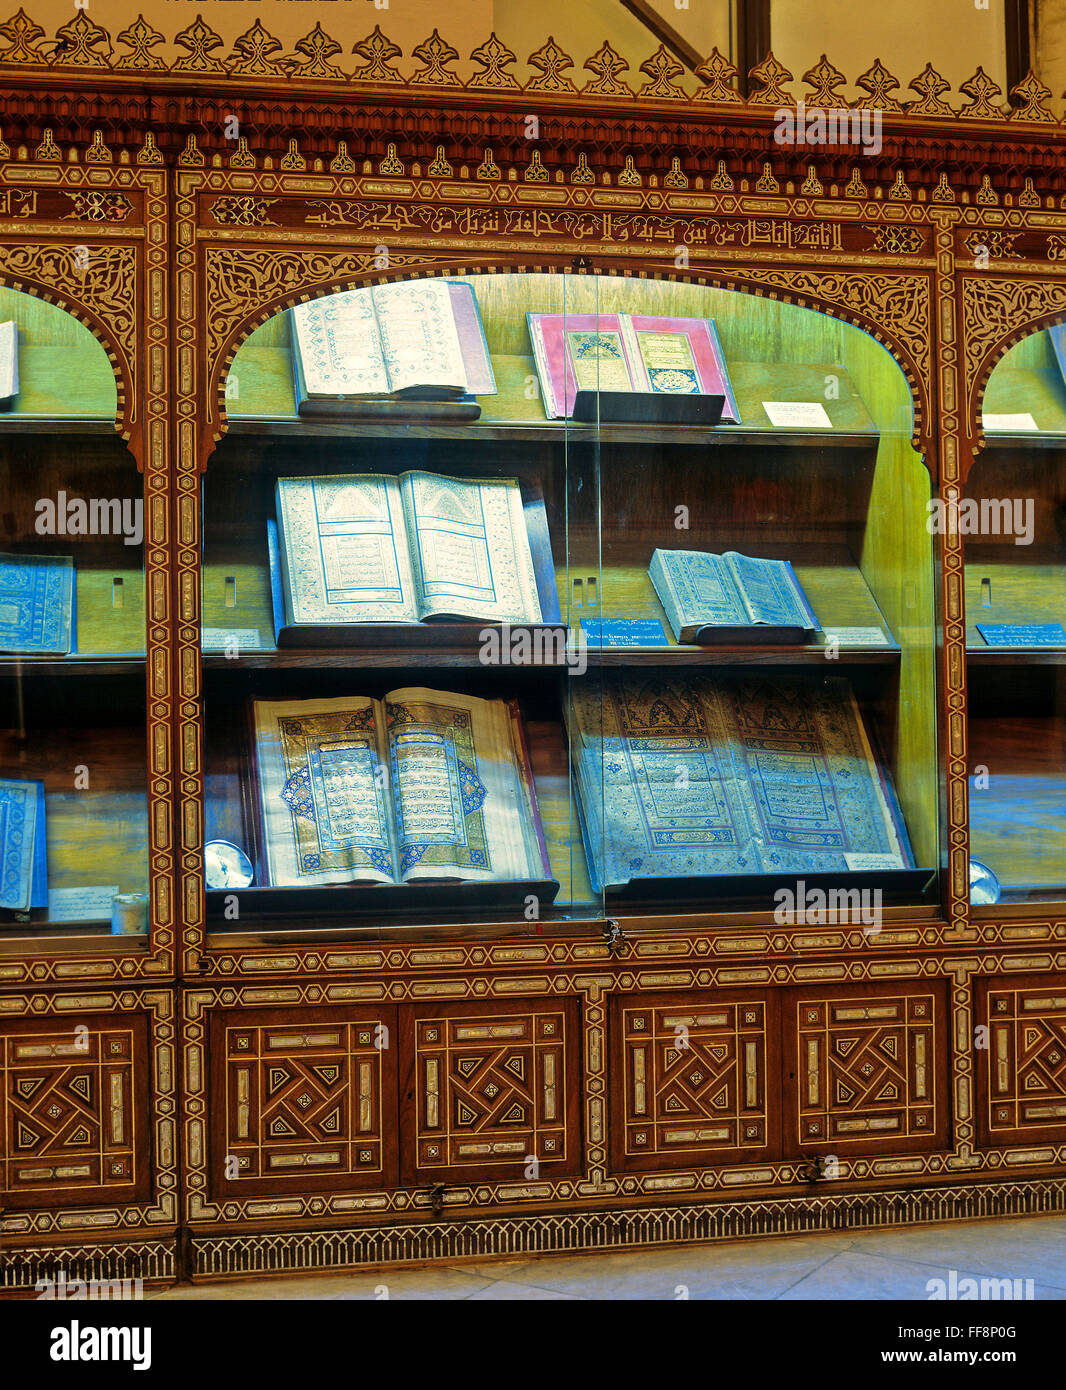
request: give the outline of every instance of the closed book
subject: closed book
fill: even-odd
[[[43,782],[0,779],[0,908],[14,912],[47,905],[48,899],[45,818],[45,795]]]
[[[11,408],[19,391],[18,358],[18,329],[15,320],[0,323],[0,410],[6,410]]]
[[[50,557],[27,554],[0,554],[0,652],[30,655],[65,655],[71,651],[74,568],[70,556]]]

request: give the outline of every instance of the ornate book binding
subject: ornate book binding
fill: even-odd
[[[735,424],[741,422],[713,319],[611,314],[527,314],[527,322],[548,418],[567,418],[575,414],[579,393],[591,392],[607,397],[631,392],[646,398],[648,419],[658,418],[657,397],[694,397],[694,418],[700,418],[698,398],[722,396],[721,420]]]
[[[31,908],[48,906],[45,806],[44,782],[4,780],[0,780],[0,909],[23,912]]]
[[[811,640],[821,628],[790,562],[750,558],[733,551],[718,555],[703,552],[656,549],[649,567],[649,576],[679,643],[707,644],[746,643],[803,643]]]
[[[72,650],[74,561],[68,556],[54,557],[17,554],[0,554],[0,652],[34,655],[66,655]]]

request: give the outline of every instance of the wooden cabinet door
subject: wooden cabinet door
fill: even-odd
[[[983,1147],[1066,1141],[1066,976],[1027,976],[981,978],[975,982],[975,1069],[978,1143]]]
[[[547,1001],[401,1006],[400,1013],[402,1072],[400,1117],[403,1182],[415,1185],[477,1179],[526,1181],[579,1174],[582,1167],[580,1115],[579,1034],[580,1018],[577,1000],[553,999]]]
[[[786,1157],[925,1151],[948,1147],[950,1098],[948,1091],[948,982],[939,980],[892,985],[814,986],[783,991],[783,1091],[785,1106],[784,1148]]]
[[[150,1122],[149,1014],[133,1012],[109,1016],[85,1014],[75,1023],[68,1019],[16,1020],[0,1025],[0,1184],[2,1208],[40,1208],[145,1201],[151,1192],[152,1138]]]
[[[217,1201],[226,1197],[389,1186],[397,1183],[396,1008],[371,1003],[344,1008],[214,1010],[210,1019],[210,1193]]]
[[[779,1049],[777,1000],[771,993],[744,991],[614,996],[610,1002],[610,1112],[611,1164],[615,1171],[718,1166],[780,1157]]]

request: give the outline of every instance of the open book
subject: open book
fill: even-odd
[[[535,624],[543,618],[521,487],[515,479],[459,479],[414,470],[398,476],[369,474],[279,479],[276,488],[279,573],[284,629],[294,630],[302,640],[315,640],[308,630],[342,624],[418,623],[422,621],[463,618],[492,623]],[[538,553],[550,550],[542,499],[532,510]]]
[[[296,306],[291,312],[293,362],[299,414],[334,413],[346,401],[388,400],[453,401],[468,396],[496,394],[496,386],[473,287],[465,282],[426,278],[343,292]]]
[[[594,889],[618,887],[640,879],[767,874],[839,873],[914,867],[905,832],[888,779],[876,761],[853,692],[845,679],[625,675],[606,679],[601,687],[575,680],[568,712],[581,818]]]
[[[259,883],[302,886],[359,882],[386,884],[411,883],[421,879],[474,881],[545,879],[551,877],[518,704],[419,688],[393,690],[380,700],[365,697],[252,702],[260,820]]]
[[[572,416],[578,391],[636,393],[652,396],[724,396],[721,420],[739,424],[740,418],[714,321],[710,319],[620,314],[527,314],[528,326],[548,419]]]
[[[773,643],[806,642],[821,628],[788,561],[757,559],[730,552],[720,555],[702,552],[656,549],[648,573],[678,642],[699,644],[759,642]]]
[[[0,908],[23,912],[31,907],[48,906],[47,878],[45,790],[43,782],[0,779]]]

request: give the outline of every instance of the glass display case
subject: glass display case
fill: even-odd
[[[992,903],[1044,902],[1066,898],[1066,839],[1064,762],[1066,758],[1066,483],[1066,390],[1057,349],[1061,327],[1033,334],[1009,350],[991,373],[983,401],[986,444],[969,474],[959,506],[958,527],[965,550],[971,859],[977,862],[973,904],[986,909]]]
[[[930,473],[912,447],[908,382],[885,348],[857,328],[800,307],[692,284],[579,274],[507,273],[352,291],[270,318],[236,352],[225,390],[229,430],[208,462],[203,489],[203,638],[208,926],[213,931],[563,922],[746,910],[817,923],[820,904],[926,905],[937,901],[941,838],[937,772],[935,542],[929,521]],[[355,360],[366,378],[368,340],[402,383],[408,319],[440,311],[455,331],[472,388],[360,393],[342,373]]]
[[[0,415],[0,487],[3,535],[0,562],[0,943],[17,953],[29,938],[57,945],[64,936],[146,936],[148,928],[148,811],[146,758],[144,550],[143,486],[133,458],[115,431],[116,385],[107,353],[90,331],[61,309],[12,290],[1,290],[0,322],[15,325],[16,392]]]

